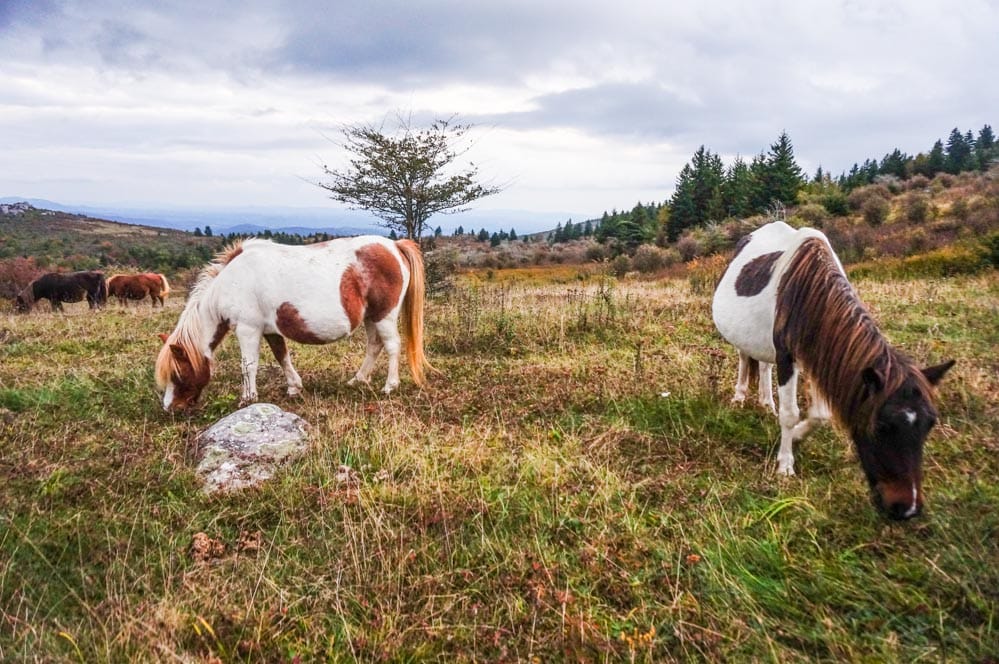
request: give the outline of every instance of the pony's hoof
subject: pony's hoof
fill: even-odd
[[[777,472],[778,476],[783,477],[790,477],[795,476],[795,472],[792,465],[785,467],[779,467]]]
[[[257,398],[255,394],[254,396],[241,398],[238,404],[238,408],[243,408],[257,402]]]

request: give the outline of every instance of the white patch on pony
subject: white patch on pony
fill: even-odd
[[[163,406],[164,410],[169,410],[173,400],[174,387],[172,381],[167,383],[168,384],[165,390],[163,398]]]
[[[912,502],[910,508],[906,512],[904,516],[907,518],[911,517],[916,514],[918,509],[917,500],[918,493],[917,488],[914,483],[912,486]]]
[[[905,415],[906,419],[910,425],[914,425],[917,419],[917,413],[911,410],[904,410],[903,413]]]

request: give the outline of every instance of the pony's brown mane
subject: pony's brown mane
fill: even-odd
[[[205,346],[201,331],[195,314],[209,284],[222,270],[243,251],[243,240],[238,240],[217,253],[214,260],[203,268],[189,294],[186,306],[179,319],[176,327],[166,340],[160,350],[155,367],[155,380],[162,390],[166,388],[172,374],[177,371],[177,361],[170,348],[173,343],[185,349],[187,357],[196,373],[203,371],[208,360],[201,349]]]
[[[778,287],[774,339],[779,355],[784,349],[802,366],[829,402],[838,419],[856,436],[871,434],[876,414],[887,398],[910,377],[928,397],[933,393],[930,384],[909,358],[894,349],[881,333],[872,317],[841,270],[826,241],[811,237],[800,245],[782,276]],[[864,369],[874,368],[881,377],[883,388],[873,394],[863,379]]]

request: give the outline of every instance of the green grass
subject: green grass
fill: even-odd
[[[859,466],[841,431],[821,428],[796,450],[798,477],[778,479],[772,472],[779,429],[773,416],[756,407],[730,408],[735,355],[713,332],[707,295],[692,293],[687,281],[544,284],[533,271],[528,281],[468,282],[428,306],[428,350],[442,373],[419,391],[407,377],[394,395],[344,386],[364,354],[361,336],[326,347],[294,346],[294,359],[306,385],[304,398],[286,398],[281,373],[269,357],[259,375],[260,395],[310,420],[314,436],[308,455],[259,489],[228,497],[204,497],[194,477],[196,433],[236,407],[239,389],[239,352],[231,338],[221,348],[202,410],[187,418],[163,414],[152,385],[157,332],[171,330],[182,304],[175,298],[165,310],[111,308],[95,315],[74,304],[64,314],[3,315],[0,326],[11,330],[0,350],[0,660],[57,661],[454,661],[991,661],[999,656],[999,379],[995,357],[999,328],[996,275],[855,284],[893,341],[924,363],[959,358],[940,392],[941,425],[931,434],[926,453],[927,514],[908,524],[888,524],[871,507]],[[221,557],[195,561],[190,548],[195,533],[204,533],[225,545]],[[354,469],[357,481],[337,482],[341,464]]]

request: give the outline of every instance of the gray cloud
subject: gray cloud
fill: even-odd
[[[256,0],[182,0],[124,5],[117,0],[9,0],[0,3],[0,74],[9,82],[0,88],[0,118],[25,171],[35,169],[41,182],[49,152],[62,147],[97,151],[109,162],[129,159],[128,150],[147,149],[168,164],[173,152],[196,150],[244,155],[262,163],[300,149],[306,162],[327,145],[315,128],[361,119],[377,122],[398,110],[411,110],[415,119],[451,116],[512,132],[567,130],[606,142],[609,153],[594,158],[593,169],[631,154],[664,171],[659,180],[669,186],[679,165],[702,143],[720,154],[750,156],[766,148],[783,129],[790,133],[802,163],[838,171],[897,147],[910,152],[925,150],[954,126],[977,131],[999,105],[999,91],[991,65],[998,57],[999,6],[985,0],[970,0],[954,10],[930,1],[800,2],[611,3],[590,1],[475,3],[466,0],[345,2]],[[652,195],[617,182],[622,200],[606,200],[607,208]],[[558,186],[513,175],[523,190],[554,191]],[[537,145],[547,159],[564,146]],[[0,177],[12,182],[13,172],[0,169]],[[191,166],[183,161],[176,178]]]

